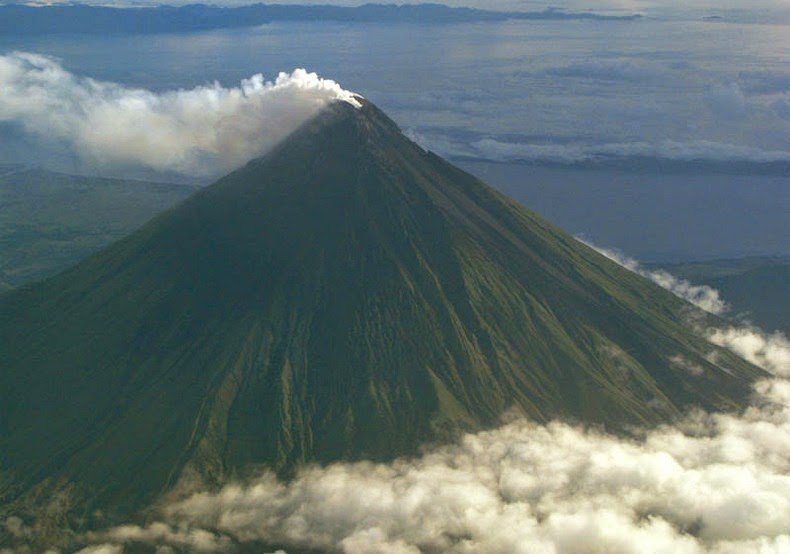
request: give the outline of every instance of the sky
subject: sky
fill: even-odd
[[[439,3],[455,6],[464,6],[500,10],[521,10],[525,11],[540,10],[551,7],[582,11],[622,11],[636,13],[649,13],[662,14],[681,13],[698,10],[755,11],[767,9],[788,9],[788,0],[751,0],[747,3],[742,0],[600,0],[590,2],[585,0],[445,0]],[[172,0],[168,1],[150,0],[115,0],[105,1],[98,0],[90,2],[80,2],[91,4],[118,4],[150,5],[167,4],[173,5],[195,3],[188,0]],[[356,5],[370,3],[365,0],[280,0],[269,3],[291,4],[323,4]],[[214,0],[201,3],[220,5],[241,5],[255,3],[255,0]],[[395,1],[379,0],[371,3],[385,3],[406,4],[427,3],[427,0],[399,0]],[[40,3],[58,3],[44,0]]]

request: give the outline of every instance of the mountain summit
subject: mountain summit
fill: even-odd
[[[381,460],[414,453],[425,442],[447,440],[460,431],[494,426],[509,409],[541,422],[556,418],[617,428],[670,421],[691,405],[714,410],[741,406],[760,370],[700,337],[683,324],[695,309],[670,293],[619,266],[466,173],[408,140],[391,120],[370,103],[360,100],[361,108],[336,101],[271,152],[209,186],[123,240],[56,277],[0,296],[0,503],[22,504],[60,492],[66,506],[79,506],[79,515],[134,511],[174,488],[219,483],[264,466],[287,473],[303,463],[363,458]]]

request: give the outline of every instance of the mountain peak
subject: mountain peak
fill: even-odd
[[[349,100],[341,99],[333,101],[327,105],[314,117],[293,133],[284,143],[291,143],[319,138],[322,148],[334,141],[331,133],[339,133],[337,138],[342,136],[346,140],[355,137],[366,142],[374,142],[387,136],[391,138],[396,135],[402,135],[399,127],[381,110],[361,96],[357,95],[352,95]],[[277,156],[276,149],[270,155]],[[344,132],[339,130],[345,128]]]
[[[416,452],[424,442],[449,440],[460,432],[495,425],[508,409],[540,422],[556,418],[620,429],[669,421],[694,405],[713,410],[740,407],[761,371],[689,330],[685,323],[692,306],[622,268],[463,171],[412,143],[376,106],[358,96],[357,105],[334,102],[270,152],[214,183],[130,236],[51,280],[0,296],[0,398],[0,441],[3,501],[27,502],[31,491],[67,491],[72,508],[84,514],[99,506],[134,511],[180,483],[218,483],[264,466],[287,472],[304,463],[352,459],[387,459]]]

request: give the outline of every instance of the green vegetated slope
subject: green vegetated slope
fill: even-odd
[[[106,517],[140,508],[177,485],[220,483],[265,466],[287,473],[303,463],[365,458],[383,460],[416,452],[421,444],[451,439],[457,432],[495,425],[506,410],[515,409],[539,422],[559,418],[616,428],[669,421],[686,408],[731,409],[745,404],[751,383],[762,371],[692,333],[685,321],[703,315],[666,291],[615,264],[466,173],[410,142],[386,116],[368,102],[360,109],[336,102],[274,150],[204,189],[129,236],[56,277],[0,296],[2,502],[16,508],[67,491],[65,507],[57,508],[83,526],[99,507]]]
[[[708,285],[720,291],[723,299],[728,303],[730,308],[727,315],[750,322],[768,331],[780,331],[790,335],[790,257],[755,257],[738,259],[683,263],[669,265],[654,264],[672,273],[696,283]]]
[[[68,175],[44,170],[10,166],[0,166],[0,289],[9,288],[51,276],[135,230],[155,215],[182,200],[196,190],[193,186]]]

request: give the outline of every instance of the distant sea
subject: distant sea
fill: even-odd
[[[178,34],[105,36],[56,35],[22,38],[0,37],[0,54],[18,49],[57,57],[69,71],[79,75],[157,90],[188,88],[216,80],[229,87],[259,71],[268,77],[303,66],[371,99],[428,148],[463,161],[462,165],[567,229],[604,246],[619,247],[631,255],[651,260],[685,260],[769,254],[790,254],[790,153],[790,36],[786,26],[697,20],[671,21],[646,18],[636,21],[520,21],[442,25],[350,23],[277,23],[251,28]],[[37,151],[17,130],[0,126],[0,162],[33,163],[70,171],[69,158]],[[629,166],[629,156],[669,156],[675,164],[699,158],[714,165],[716,170],[660,171],[661,164]],[[590,167],[588,158],[603,155],[619,159],[615,167]],[[730,161],[739,168],[729,173]]]

